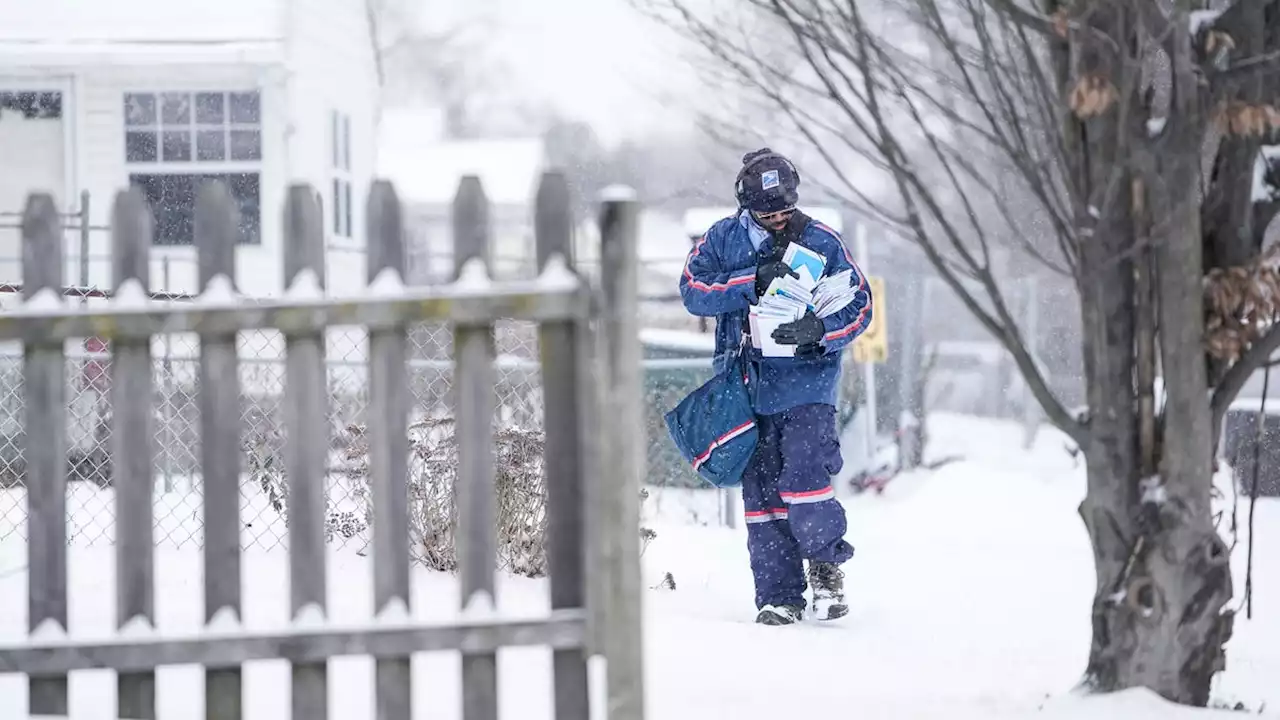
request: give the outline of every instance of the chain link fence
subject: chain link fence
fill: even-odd
[[[199,341],[193,334],[157,337],[153,343],[154,466],[156,475],[155,537],[158,544],[175,547],[198,546],[203,542],[201,479],[198,473],[201,435],[197,393],[199,381]],[[285,351],[283,337],[274,332],[254,331],[239,335],[242,419],[242,541],[245,548],[270,549],[286,542],[287,530],[282,498],[273,497],[282,464]],[[69,541],[81,545],[113,543],[115,514],[111,460],[110,348],[91,338],[67,346],[68,484],[67,505]],[[331,515],[364,515],[365,481],[348,452],[365,421],[369,384],[367,341],[363,329],[334,328],[327,335],[331,462],[327,479]],[[25,437],[21,345],[0,345],[0,539],[26,536],[26,470],[23,447],[40,439]],[[543,419],[536,330],[532,323],[503,322],[494,327],[497,352],[496,422],[501,426],[541,429]],[[424,324],[412,329],[408,358],[415,421],[452,416],[451,328],[438,324]],[[365,526],[352,530],[339,528],[332,539],[340,544],[368,542]],[[93,303],[107,293],[77,288],[67,293]],[[11,291],[0,303],[9,307],[18,301]]]

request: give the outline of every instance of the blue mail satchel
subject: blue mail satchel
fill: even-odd
[[[751,394],[752,382],[752,368],[746,359],[739,355],[726,369],[693,391],[664,416],[669,433],[678,450],[701,477],[714,486],[723,488],[738,486],[756,448],[758,432]]]

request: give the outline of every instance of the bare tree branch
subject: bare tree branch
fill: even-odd
[[[1280,324],[1274,325],[1241,356],[1220,379],[1211,396],[1211,408],[1215,438],[1220,428],[1226,413],[1251,376],[1269,362],[1271,358],[1280,348]]]
[[[1003,25],[999,37],[985,30],[966,40],[952,34],[951,22],[1004,23],[1003,16],[986,17],[982,0],[967,0],[956,20],[949,19],[924,0],[896,0],[904,7],[914,2],[927,30],[945,49],[952,72],[944,73],[870,30],[857,4],[804,0],[748,0],[766,27],[770,20],[788,34],[799,65],[760,55],[762,45],[721,18],[713,24],[700,18],[683,0],[650,0],[673,14],[650,13],[700,45],[739,90],[755,93],[786,120],[829,169],[838,186],[826,189],[887,220],[920,247],[970,313],[1008,350],[1049,417],[1083,446],[1087,441],[1082,425],[1057,400],[1026,346],[990,265],[993,245],[1015,246],[1059,273],[1073,273],[1075,231],[1057,166],[1064,147],[1050,142],[1055,135],[1046,127],[1040,142],[1027,133],[1037,118],[1059,119],[1059,101],[1048,92],[1046,72],[1038,62],[1028,72],[1025,61],[1037,55],[1028,36]],[[1024,232],[1010,199],[1029,192],[1034,204],[1044,205],[1060,261],[1050,258],[1036,237]],[[865,191],[865,179],[848,174],[845,152],[882,171],[896,191],[892,207]],[[959,102],[940,102],[938,88],[950,85]],[[733,124],[704,116],[706,127]],[[1040,99],[1039,109],[1014,98]],[[976,281],[982,301],[965,280]],[[1025,77],[1027,72],[1042,73],[1040,78]]]

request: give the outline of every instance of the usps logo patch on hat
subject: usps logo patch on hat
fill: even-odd
[[[780,183],[778,170],[775,169],[764,172],[761,177],[762,179],[762,189],[767,190],[773,188],[778,187]]]

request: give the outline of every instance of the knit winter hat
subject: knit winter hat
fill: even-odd
[[[800,182],[800,176],[794,165],[785,157],[767,147],[743,155],[743,165],[736,178],[736,194],[739,206],[760,214],[767,214],[794,208],[798,200],[797,188]]]

